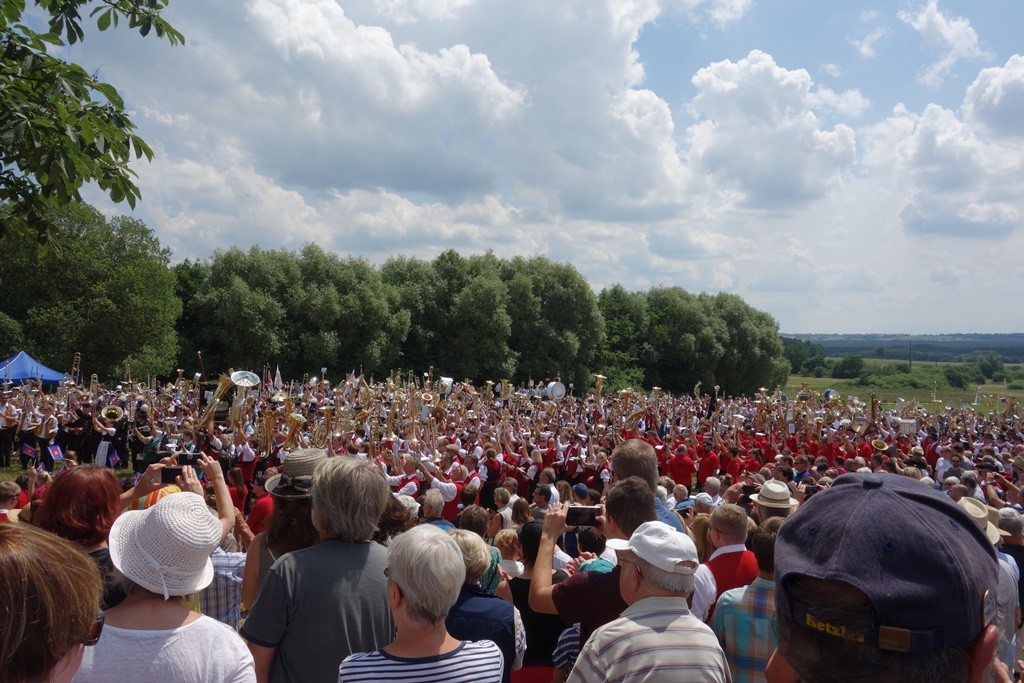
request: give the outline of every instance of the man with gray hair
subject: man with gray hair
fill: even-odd
[[[647,674],[644,680],[659,681],[697,680],[708,683],[731,681],[726,657],[711,629],[689,612],[686,600],[693,590],[694,573],[699,565],[696,547],[690,538],[659,521],[650,521],[639,526],[628,540],[609,539],[608,546],[615,549],[621,571],[619,583],[621,596],[628,605],[619,618],[604,625],[594,632],[581,650],[567,683],[604,683],[633,679],[641,673]],[[656,651],[656,659],[644,655]]]
[[[707,477],[703,486],[703,490],[711,497],[712,503],[712,507],[716,507],[722,503],[721,491],[722,487],[721,481],[717,476]]]
[[[256,662],[257,680],[337,680],[339,663],[352,653],[377,650],[390,642],[396,629],[388,606],[387,549],[369,541],[391,495],[381,471],[367,462],[347,457],[332,457],[319,462],[310,476],[292,476],[290,485],[311,490],[313,522],[322,540],[313,546],[284,555],[272,566],[240,635],[245,638]]]
[[[430,489],[425,493],[422,505],[423,518],[421,523],[433,525],[445,531],[455,528],[453,524],[445,519],[441,516],[445,505],[442,494],[438,489]]]

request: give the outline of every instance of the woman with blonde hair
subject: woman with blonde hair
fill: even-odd
[[[701,564],[706,563],[715,549],[710,539],[710,522],[711,516],[706,513],[700,513],[694,519],[691,527],[691,531],[698,551],[698,557]]]
[[[521,497],[514,502],[512,510],[512,528],[517,531],[533,520],[532,512],[528,500]]]
[[[518,609],[506,600],[485,590],[481,583],[481,579],[490,567],[492,549],[476,534],[464,528],[448,532],[460,548],[466,569],[466,578],[461,588],[459,596],[446,619],[446,627],[453,637],[462,639],[481,638],[493,641],[502,652],[504,663],[501,681],[508,683],[511,671],[521,669],[526,643],[526,635]]]

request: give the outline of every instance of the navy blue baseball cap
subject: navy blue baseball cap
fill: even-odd
[[[776,607],[778,613],[819,632],[896,652],[925,653],[969,645],[995,617],[999,566],[991,542],[967,513],[946,496],[911,478],[890,474],[848,474],[837,478],[833,486],[808,500],[780,527],[775,548]],[[845,583],[863,592],[875,610],[876,622],[861,633],[816,616],[815,609],[792,598],[786,590],[800,576]]]

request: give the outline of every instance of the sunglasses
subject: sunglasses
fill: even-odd
[[[94,621],[91,626],[87,638],[80,642],[86,646],[95,646],[99,641],[105,621],[105,615],[103,611],[98,612]]]

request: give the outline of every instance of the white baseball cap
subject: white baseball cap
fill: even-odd
[[[687,535],[678,531],[661,521],[651,521],[643,524],[635,530],[629,540],[611,539],[607,540],[607,546],[617,551],[628,551],[660,570],[668,572],[691,575],[695,573],[699,565],[697,549],[692,539]]]

